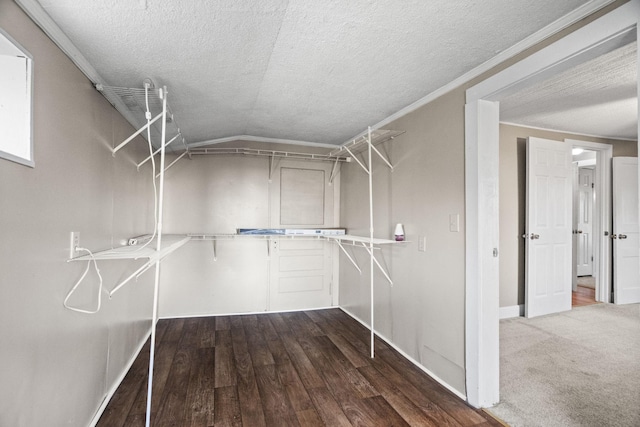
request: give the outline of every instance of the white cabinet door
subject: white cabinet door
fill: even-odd
[[[525,313],[527,318],[571,309],[572,239],[572,169],[570,144],[530,137],[527,144],[526,239],[525,249],[526,255],[526,280]]]
[[[640,302],[640,259],[638,185],[638,159],[626,157],[613,157],[613,231],[614,243],[613,247],[614,263],[614,304],[621,304],[636,303]]]
[[[269,310],[275,311],[284,310],[294,310],[330,307],[332,303],[332,264],[331,243],[323,240],[309,240],[277,238],[271,241],[271,254],[269,292]]]
[[[593,216],[594,194],[594,169],[584,168],[579,168],[578,185],[578,210],[577,214],[578,218],[577,225],[577,276],[588,276],[593,275]]]

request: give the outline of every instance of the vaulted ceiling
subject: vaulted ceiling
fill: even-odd
[[[142,87],[145,77],[170,90],[169,101],[176,120],[189,145],[241,135],[325,144],[341,144],[357,134],[474,70],[567,14],[609,1],[559,0],[518,1],[510,0],[473,1],[429,0],[324,0],[186,0],[17,0],[33,17],[35,8],[47,13],[96,72],[95,83],[125,87]]]

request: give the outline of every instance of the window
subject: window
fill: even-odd
[[[29,166],[34,167],[32,136],[31,109],[32,75],[32,57],[0,29],[0,157],[12,161]]]

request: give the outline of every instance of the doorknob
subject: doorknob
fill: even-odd
[[[537,234],[531,233],[530,238],[532,240],[540,239],[538,238],[541,237]]]
[[[584,232],[581,230],[576,231],[579,233],[577,234],[581,234]]]
[[[617,235],[616,234],[612,234],[611,237],[613,239],[617,239]]]
[[[621,234],[619,234],[618,237],[620,239],[627,239],[627,235]]]

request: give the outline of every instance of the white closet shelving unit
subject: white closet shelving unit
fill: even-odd
[[[284,235],[280,234],[268,235],[212,234],[193,234],[188,236],[193,240],[203,240],[212,241],[213,259],[217,261],[217,254],[216,241],[232,239],[262,239],[267,241],[267,255],[270,247],[269,241],[274,238],[311,239],[327,240],[336,243],[341,250],[358,271],[363,273],[356,261],[346,249],[345,245],[364,248],[370,255],[371,335],[371,357],[375,356],[374,341],[375,336],[374,327],[374,265],[379,269],[392,286],[393,282],[390,276],[375,256],[374,250],[381,245],[408,243],[385,239],[375,238],[373,227],[373,179],[372,154],[375,153],[393,171],[393,166],[387,157],[376,147],[386,142],[392,140],[405,132],[403,131],[381,129],[373,130],[369,128],[366,134],[347,143],[333,150],[327,154],[313,154],[243,148],[196,148],[190,149],[190,155],[239,155],[266,156],[270,157],[269,174],[270,179],[279,159],[285,158],[290,159],[324,161],[335,162],[330,178],[331,183],[335,177],[340,163],[354,161],[367,173],[369,180],[369,209],[370,233],[368,237],[349,235],[323,235],[319,236],[299,235]],[[359,159],[358,155],[366,153],[367,160]]]
[[[154,291],[150,345],[150,353],[145,426],[150,427],[154,363],[160,275],[160,263],[162,259],[188,242],[190,238],[186,236],[166,235],[162,234],[164,191],[164,176],[167,169],[165,162],[166,153],[170,144],[177,140],[181,139],[185,150],[176,161],[188,153],[188,148],[168,106],[167,99],[168,93],[166,87],[156,89],[146,82],[143,89],[100,86],[95,86],[127,119],[138,130],[112,150],[114,156],[121,149],[140,135],[146,138],[150,148],[150,156],[138,165],[138,168],[151,159],[155,173],[155,155],[160,154],[159,172],[153,176],[156,201],[155,206],[155,214],[156,222],[153,239],[145,245],[136,245],[111,249],[94,255],[95,259],[133,259],[146,258],[147,262],[127,279],[111,291],[112,294],[133,277],[136,277],[152,267],[155,267]],[[157,148],[152,144],[157,141]]]
[[[146,262],[129,276],[117,284],[112,290],[108,292],[110,298],[125,285],[133,279],[139,277],[157,263],[161,262],[164,258],[187,243],[191,237],[184,235],[163,235],[160,241],[161,248],[158,250],[156,237],[151,241],[141,244],[118,247],[94,253],[91,256],[87,255],[74,258],[69,260],[71,262],[77,261],[106,260],[131,260],[146,259]]]
[[[316,154],[246,148],[189,148],[181,134],[167,103],[167,88],[154,89],[150,83],[146,83],[143,89],[112,87],[100,85],[95,86],[133,126],[138,130],[112,150],[114,156],[121,149],[140,135],[147,139],[151,147],[149,156],[136,165],[138,169],[160,153],[159,171],[153,176],[158,183],[156,205],[156,231],[145,244],[117,247],[90,255],[74,258],[68,261],[146,259],[145,263],[110,291],[111,296],[132,279],[155,267],[155,272],[149,370],[147,390],[146,427],[150,425],[153,377],[160,274],[160,262],[167,256],[191,240],[209,240],[213,242],[214,261],[217,258],[215,241],[226,239],[263,239],[269,242],[272,238],[317,239],[335,242],[360,273],[361,269],[346,249],[345,245],[364,248],[370,254],[371,332],[371,357],[374,357],[374,264],[378,267],[389,282],[393,284],[389,275],[375,257],[374,250],[377,246],[400,243],[393,240],[375,238],[373,226],[373,180],[372,153],[377,154],[389,168],[393,169],[391,161],[375,147],[400,135],[404,131],[382,130],[368,130],[367,134],[339,147],[327,154]],[[164,188],[164,175],[167,170],[186,155],[236,155],[269,157],[269,180],[281,159],[285,159],[334,162],[329,182],[333,182],[342,162],[356,161],[369,176],[369,212],[370,232],[368,237],[348,235],[281,235],[203,234],[179,235],[163,235],[162,231]],[[171,164],[165,165],[166,152],[177,153],[183,150]],[[182,148],[176,147],[175,141],[182,141]],[[366,160],[357,158],[366,151]],[[156,147],[152,145],[151,141],[159,141]]]
[[[269,179],[270,181],[280,159],[299,160],[333,162],[333,167],[330,175],[329,182],[332,183],[338,171],[339,164],[343,162],[350,162],[352,157],[337,155],[309,153],[305,153],[286,151],[257,149],[249,148],[192,148],[188,151],[190,155],[237,155],[250,156],[269,157]]]
[[[372,154],[375,153],[393,172],[393,166],[389,160],[376,146],[393,139],[405,132],[403,131],[379,129],[373,131],[370,126],[366,134],[353,140],[330,152],[330,155],[337,156],[347,153],[355,160],[368,176],[369,202],[369,237],[349,236],[352,245],[361,246],[366,249],[370,256],[370,354],[373,359],[375,355],[375,326],[374,272],[374,264],[379,268],[389,282],[393,284],[391,279],[374,255],[375,245],[400,243],[393,240],[379,239],[374,238],[373,203],[373,171]],[[361,270],[353,259],[344,248],[341,240],[337,240],[339,247],[357,269],[361,272]],[[366,150],[366,161],[360,160],[357,155]]]

